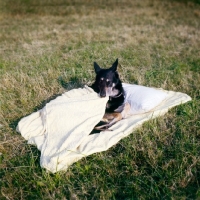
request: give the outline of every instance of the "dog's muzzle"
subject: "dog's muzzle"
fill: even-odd
[[[100,89],[99,96],[103,98],[104,97],[109,96],[113,96],[114,92],[113,94],[112,87],[107,87],[103,88],[101,91]]]
[[[100,91],[99,95],[101,98],[106,97],[106,91]]]

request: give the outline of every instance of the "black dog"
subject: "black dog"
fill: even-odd
[[[108,102],[107,103],[104,118],[102,119],[103,123],[101,122],[94,128],[97,130],[102,130],[106,128],[108,128],[115,123],[123,118],[122,112],[124,111],[125,107],[124,101],[125,97],[124,92],[122,85],[122,83],[119,77],[117,70],[118,63],[118,59],[116,59],[116,60],[113,64],[109,69],[102,69],[95,61],[94,63],[94,67],[96,75],[96,77],[95,81],[92,85],[93,90],[98,93],[100,97],[104,97],[108,96],[109,98]]]
[[[100,68],[98,64],[95,61],[94,63],[94,67],[96,74],[96,79],[94,83],[92,85],[93,90],[98,93],[100,97],[104,97],[109,96],[109,100],[106,106],[106,112],[114,112],[115,110],[116,109],[124,103],[124,92],[121,81],[118,74],[117,69],[118,63],[118,59],[116,59],[116,60],[113,64],[109,69],[104,69]]]

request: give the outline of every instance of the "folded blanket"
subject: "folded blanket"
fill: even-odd
[[[98,134],[89,135],[93,128],[102,118],[104,114],[106,104],[109,98],[101,98],[89,87],[86,86],[82,89],[74,89],[68,92],[67,92],[53,100],[42,109],[28,116],[21,119],[17,127],[17,131],[27,140],[29,144],[35,144],[41,152],[40,162],[40,166],[54,173],[61,170],[65,170],[73,163],[84,157],[94,153],[104,151],[114,145],[124,137],[128,136],[135,129],[144,122],[148,120],[164,114],[168,111],[168,109],[192,99],[187,95],[182,93],[163,90],[167,95],[164,101],[152,110],[142,114],[133,115],[116,123],[116,124],[112,126],[112,131],[103,131]]]

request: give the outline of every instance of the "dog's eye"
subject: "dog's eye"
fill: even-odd
[[[110,81],[108,80],[106,82],[108,86],[110,83]]]

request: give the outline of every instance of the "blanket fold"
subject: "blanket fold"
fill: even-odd
[[[85,86],[84,88],[74,89],[63,94],[50,102],[42,109],[28,116],[21,119],[17,127],[17,131],[31,144],[35,144],[41,152],[40,162],[40,166],[54,173],[61,170],[65,170],[73,163],[84,157],[94,153],[104,151],[114,145],[124,137],[128,136],[130,133],[144,122],[148,120],[164,114],[171,108],[182,103],[188,102],[191,98],[187,94],[170,91],[163,91],[167,93],[167,97],[161,104],[151,111],[146,113],[131,116],[118,122],[111,127],[112,131],[103,131],[98,134],[89,135],[93,128],[102,118],[104,114],[106,104],[109,98],[101,98],[89,87]]]

